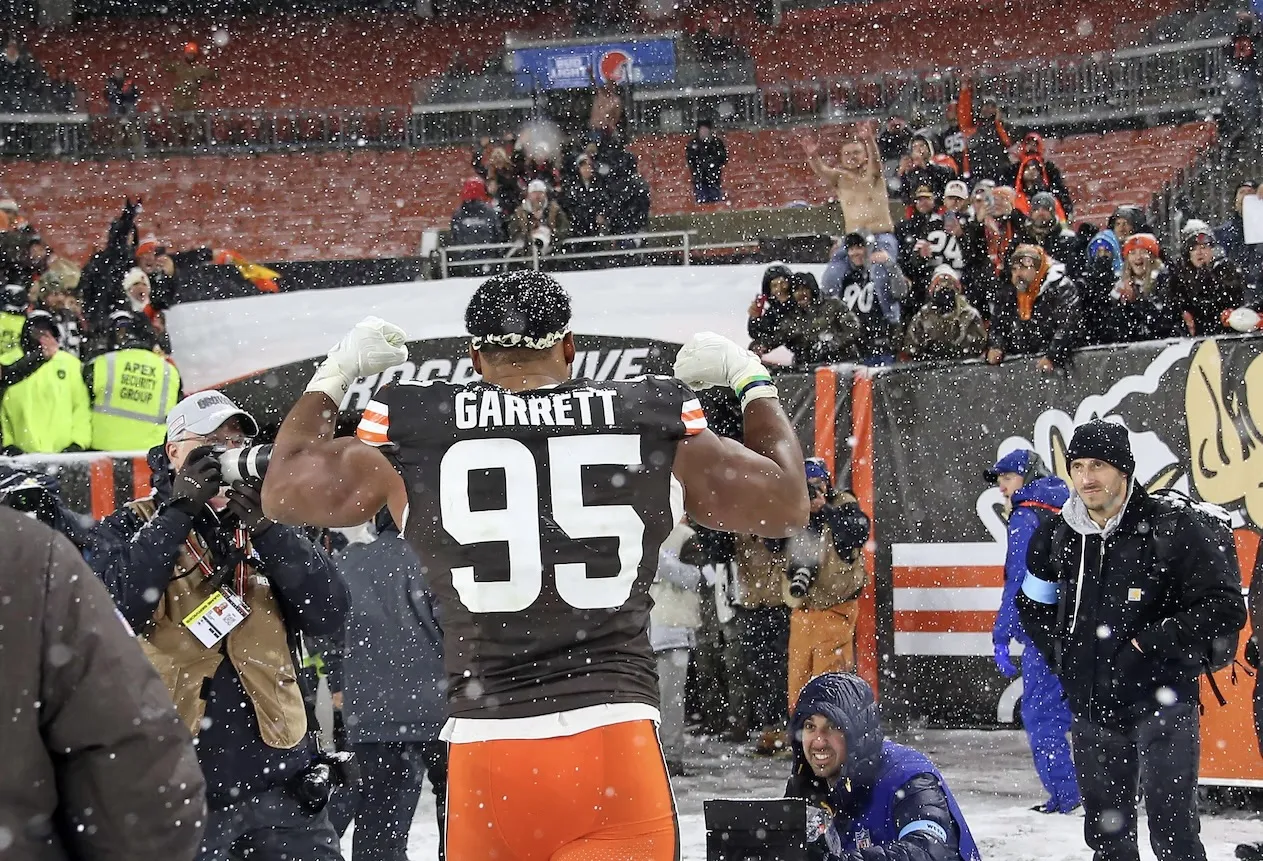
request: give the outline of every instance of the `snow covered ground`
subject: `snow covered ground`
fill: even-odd
[[[963,808],[986,861],[1085,861],[1092,856],[1082,841],[1083,816],[1046,816],[1028,810],[1029,806],[1044,799],[1030,763],[1024,734],[1014,731],[920,731],[897,739],[925,751],[941,768]],[[687,763],[693,775],[673,782],[680,815],[683,861],[705,861],[705,836],[701,807],[706,799],[720,797],[776,797],[782,794],[789,760],[756,758],[740,753],[734,744],[690,737]],[[1209,861],[1231,861],[1236,843],[1263,840],[1263,817],[1232,810],[1220,815],[1201,817]],[[409,843],[411,861],[434,859],[437,840],[433,801],[427,787],[413,825]],[[1142,830],[1141,858],[1153,859]],[[353,830],[344,845],[352,861]]]

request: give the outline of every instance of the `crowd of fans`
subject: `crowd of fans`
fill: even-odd
[[[449,257],[454,260],[483,260],[496,257],[528,256],[533,252],[541,256],[558,253],[566,239],[637,234],[648,229],[650,194],[648,182],[638,173],[636,156],[627,149],[616,118],[574,137],[559,158],[534,146],[527,136],[505,135],[495,147],[484,137],[472,154],[472,166],[477,175],[465,181],[459,206],[451,220],[450,246],[512,244],[509,249],[455,251]],[[597,248],[577,247],[568,250],[581,253]]]
[[[0,265],[4,270],[5,285],[0,293],[0,445],[5,455],[144,449],[161,442],[166,414],[181,395],[180,376],[171,358],[163,311],[174,301],[180,278],[176,258],[152,235],[141,235],[135,223],[142,206],[130,199],[110,227],[107,242],[82,269],[52,251],[10,198],[1,201]]]
[[[1086,223],[1070,229],[1075,204],[1059,167],[1048,157],[1043,138],[1034,131],[1019,137],[1007,127],[1001,109],[989,98],[976,111],[967,85],[939,127],[913,131],[904,117],[892,117],[880,131],[862,125],[842,144],[835,167],[825,163],[814,140],[805,136],[801,143],[813,171],[836,191],[848,232],[837,244],[822,278],[775,264],[766,271],[761,293],[748,309],[751,349],[761,355],[786,346],[796,368],[847,361],[883,366],[901,359],[983,359],[995,365],[1016,354],[1036,356],[1040,367],[1050,371],[1068,364],[1074,349],[1085,346],[1258,331],[1263,303],[1263,245],[1244,243],[1244,200],[1261,192],[1255,180],[1243,179],[1235,189],[1235,216],[1217,228],[1192,218],[1163,248],[1139,207],[1118,206],[1102,231]],[[900,219],[890,217],[892,197],[903,205]]]

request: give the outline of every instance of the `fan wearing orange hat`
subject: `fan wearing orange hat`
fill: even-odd
[[[171,110],[177,113],[193,113],[201,108],[200,99],[203,86],[210,81],[218,80],[218,75],[216,71],[203,63],[203,55],[197,42],[189,41],[182,46],[181,59],[170,64],[169,69],[174,81],[171,96]]]
[[[1084,282],[1084,313],[1085,343],[1089,345],[1134,342],[1178,336],[1184,334],[1179,314],[1171,300],[1168,270],[1161,258],[1161,247],[1154,234],[1137,233],[1128,237],[1122,245],[1123,268],[1116,277],[1110,267],[1098,267],[1090,271]]]

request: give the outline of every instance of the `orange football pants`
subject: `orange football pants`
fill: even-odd
[[[567,737],[451,744],[449,754],[446,853],[450,861],[679,861],[678,834],[673,798],[655,727],[649,720],[608,725]]]
[[[789,710],[792,717],[799,692],[811,679],[823,673],[836,671],[853,672],[856,664],[854,643],[856,623],[858,618],[858,600],[852,600],[824,609],[795,609],[791,611],[788,650],[788,690]]]

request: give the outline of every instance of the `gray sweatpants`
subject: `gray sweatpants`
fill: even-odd
[[[665,759],[669,761],[682,761],[684,749],[685,691],[690,652],[686,647],[659,651],[656,656],[661,706],[661,722],[659,728],[659,736]]]
[[[1200,826],[1196,805],[1200,745],[1198,705],[1192,702],[1163,707],[1143,719],[1130,732],[1088,723],[1076,717],[1071,726],[1073,754],[1085,811],[1085,840],[1095,852],[1094,861],[1139,861],[1137,830],[1138,788],[1143,790],[1152,847],[1158,861],[1205,861],[1206,855],[1199,836]]]

